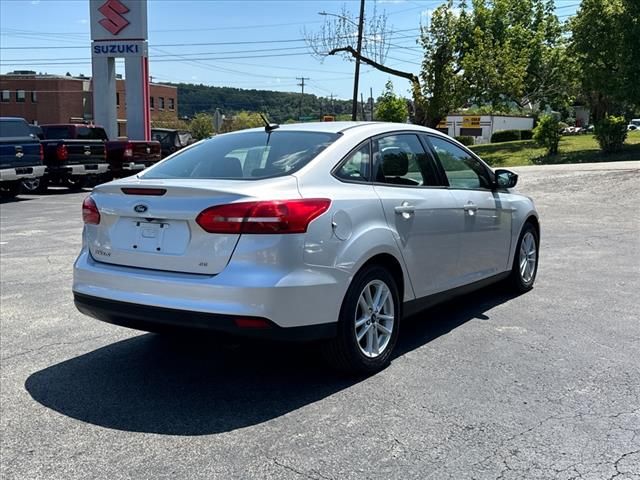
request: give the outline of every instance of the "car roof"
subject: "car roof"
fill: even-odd
[[[303,123],[283,124],[279,126],[278,130],[285,131],[301,131],[314,132],[341,133],[350,130],[355,130],[376,127],[376,130],[383,130],[388,129],[388,131],[407,130],[412,130],[439,133],[441,132],[422,126],[406,123],[376,122],[372,121],[340,121],[338,122],[315,122]],[[241,131],[263,131],[264,127],[259,127]]]
[[[15,120],[22,121],[27,121],[22,117],[0,117],[0,121],[17,121]]]

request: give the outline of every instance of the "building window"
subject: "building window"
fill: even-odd
[[[31,91],[31,102],[33,103],[37,103],[37,92],[35,91]]]
[[[10,100],[10,91],[8,90],[3,90],[1,94],[1,101],[4,102],[9,102]]]
[[[171,110],[175,110],[175,99],[173,98],[168,98],[168,109]]]
[[[158,97],[158,109],[160,110],[164,110],[165,106],[165,101],[164,97]]]
[[[116,105],[119,106],[120,106],[120,93],[118,92],[116,92]]]
[[[25,102],[26,96],[25,91],[23,90],[17,90],[16,93],[16,102]]]
[[[154,97],[152,96],[151,95],[149,99],[150,101],[150,109],[152,109],[153,110],[155,106],[154,103]]]

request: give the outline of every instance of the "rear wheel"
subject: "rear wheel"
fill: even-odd
[[[65,180],[65,186],[71,190],[76,191],[80,190],[85,187],[87,183],[87,179],[83,176],[75,176],[73,177],[67,177]]]
[[[20,194],[21,190],[21,181],[11,181],[9,182],[4,182],[0,183],[0,196],[3,198],[13,198]]]
[[[338,324],[338,335],[325,346],[325,354],[328,361],[338,369],[352,373],[369,374],[377,372],[388,365],[398,337],[401,310],[398,288],[392,275],[382,266],[372,265],[360,271],[354,279],[344,299]]]
[[[537,274],[539,243],[539,235],[534,225],[528,222],[524,226],[519,238],[515,253],[511,274],[508,281],[513,289],[518,292],[523,293],[532,289]]]

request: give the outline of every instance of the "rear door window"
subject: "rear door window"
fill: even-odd
[[[253,131],[216,136],[182,151],[153,167],[143,174],[141,178],[248,179],[256,179],[288,175],[302,168],[339,137],[338,133],[297,131],[275,131],[270,133]]]

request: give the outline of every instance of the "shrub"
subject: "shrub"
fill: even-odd
[[[538,124],[533,131],[533,139],[541,146],[545,147],[547,151],[547,155],[554,155],[558,153],[558,147],[561,135],[560,134],[559,122],[556,118],[550,115],[545,115],[539,118]]]
[[[462,135],[460,136],[456,136],[454,137],[457,141],[466,146],[470,146],[475,144],[475,138],[472,136],[466,136]]]
[[[375,109],[375,119],[381,121],[402,123],[406,122],[407,118],[409,114],[407,106],[406,100],[394,93],[392,81],[387,81],[382,97],[378,99],[376,108]]]
[[[505,130],[499,131],[493,133],[491,137],[491,143],[498,143],[512,141],[520,140],[521,139],[519,130]]]
[[[625,118],[621,116],[607,116],[595,125],[595,136],[602,150],[607,153],[614,152],[621,150],[624,142],[627,136],[627,128]]]
[[[529,129],[524,129],[526,130],[520,130],[520,139],[523,140],[529,140],[533,138],[533,130]]]

